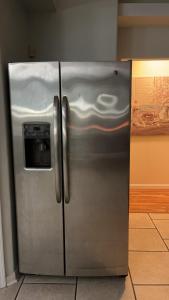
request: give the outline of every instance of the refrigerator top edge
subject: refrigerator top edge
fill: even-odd
[[[132,63],[132,60],[124,61],[118,60],[114,60],[110,61],[112,60],[106,61],[104,60],[102,61],[103,60],[97,61],[98,60],[94,61],[95,60],[82,61],[84,60],[80,61],[81,60],[77,61],[62,60],[58,60],[54,61],[56,60],[52,61],[52,60],[50,61],[24,61],[12,62],[8,62],[8,66],[18,64],[29,64],[46,63],[120,63],[125,64]]]

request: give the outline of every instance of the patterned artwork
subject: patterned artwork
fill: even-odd
[[[132,83],[132,135],[169,135],[169,77],[136,77],[138,78],[133,78]]]

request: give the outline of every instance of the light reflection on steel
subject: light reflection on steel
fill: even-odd
[[[78,127],[71,125],[69,125],[69,128],[82,131],[94,129],[106,132],[112,132],[117,131],[121,129],[129,126],[129,121],[127,121],[123,123],[118,126],[117,126],[113,128],[106,128],[102,126],[95,124],[88,126],[82,127]]]

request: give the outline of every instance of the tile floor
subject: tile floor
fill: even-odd
[[[28,276],[22,277],[18,283],[10,287],[0,290],[0,300],[76,300],[150,300],[169,300],[169,214],[154,214],[135,213],[130,214],[129,231],[129,274],[126,279],[122,278],[66,278],[66,279],[54,277],[51,278],[46,276]]]

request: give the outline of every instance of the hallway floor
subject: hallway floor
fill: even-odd
[[[22,277],[18,283],[5,289],[0,290],[0,300],[75,300],[148,300],[169,300],[169,214],[160,214],[132,213],[130,216],[129,253],[129,274],[126,279],[122,278],[67,278],[67,279],[51,277],[29,276]]]

